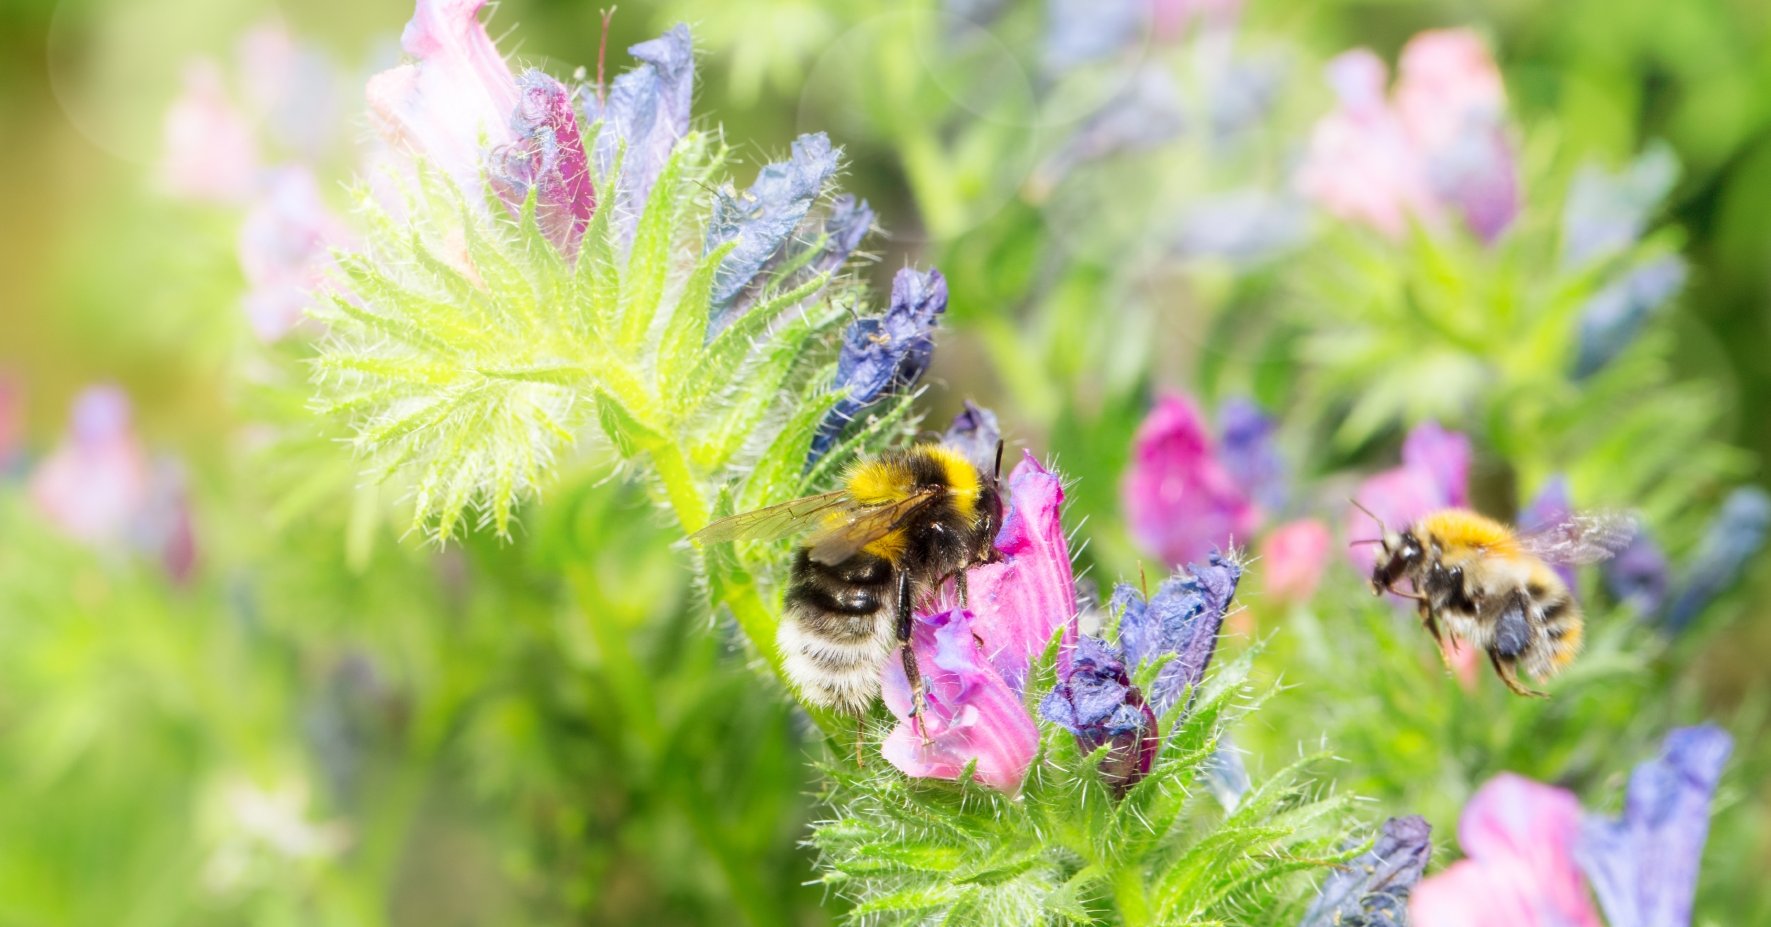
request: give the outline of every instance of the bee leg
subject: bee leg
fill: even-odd
[[[1446,670],[1450,671],[1452,666],[1445,641],[1435,615],[1427,602],[1423,600],[1419,606],[1423,626],[1432,637],[1441,658],[1442,663]]]
[[[913,599],[909,571],[899,571],[898,576],[897,625],[896,634],[901,650],[903,667],[912,692],[912,721],[925,746],[933,741],[928,735],[925,719],[926,702],[924,681],[917,663],[912,644],[912,635],[914,624]]]
[[[1492,666],[1501,680],[1514,694],[1527,697],[1548,698],[1548,693],[1535,690],[1526,687],[1518,680],[1515,669],[1511,661],[1503,662],[1498,655],[1490,650],[1489,655]]]
[[[958,599],[958,603],[961,609],[966,609],[968,606],[968,599],[967,570],[961,569],[955,575],[955,582]]]

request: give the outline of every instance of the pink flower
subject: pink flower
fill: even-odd
[[[1395,531],[1438,509],[1467,505],[1471,448],[1466,436],[1446,430],[1430,421],[1413,429],[1404,441],[1401,466],[1372,476],[1360,484],[1355,499]],[[1349,506],[1345,518],[1347,540],[1377,537],[1378,526],[1356,507]],[[1373,545],[1349,546],[1349,556],[1361,573],[1370,573],[1375,555]]]
[[[1326,565],[1332,538],[1328,527],[1318,519],[1299,519],[1279,526],[1271,530],[1262,542],[1260,563],[1268,594],[1282,602],[1296,602],[1308,600],[1314,594]]]
[[[113,385],[85,389],[74,401],[69,433],[61,445],[40,463],[30,479],[30,495],[37,509],[53,527],[72,539],[95,546],[120,546],[126,541],[134,518],[148,499],[149,463],[133,425],[129,401],[123,391]]]
[[[1218,458],[1213,439],[1196,407],[1186,398],[1171,393],[1160,398],[1135,435],[1132,461],[1122,485],[1122,502],[1134,539],[1172,566],[1206,560],[1214,550],[1251,539],[1260,521],[1260,512]]]
[[[514,143],[493,150],[489,167],[493,187],[513,210],[520,209],[532,188],[537,192],[535,220],[548,239],[567,257],[575,256],[596,204],[588,160],[568,89],[563,84],[539,70],[529,70],[520,78],[521,104],[511,119],[511,127],[518,137]]]
[[[276,171],[242,223],[238,246],[239,261],[250,289],[243,303],[254,332],[265,342],[276,341],[301,321],[304,309],[323,282],[333,262],[328,249],[346,244],[350,235],[342,222],[325,207],[313,176],[304,166],[292,165]]]
[[[1061,481],[1029,456],[1012,473],[1005,521],[995,543],[1003,560],[972,569],[968,577],[970,610],[957,610],[951,588],[942,591],[920,608],[912,644],[927,687],[928,745],[910,720],[912,695],[899,658],[889,659],[882,680],[885,702],[900,721],[883,747],[885,757],[908,776],[955,779],[974,758],[978,780],[1003,791],[1016,791],[1032,759],[1039,737],[1021,694],[1029,664],[1063,626],[1067,646],[1074,643],[1075,588],[1060,509],[1063,497]]]
[[[323,48],[296,40],[281,20],[271,19],[249,28],[242,36],[236,48],[243,97],[254,114],[263,120],[269,136],[275,143],[309,158],[321,158],[330,150],[342,121],[341,75]]]
[[[413,18],[402,33],[402,48],[417,60],[373,76],[365,89],[374,124],[387,140],[410,155],[423,156],[447,173],[470,202],[479,203],[484,187],[482,171],[488,151],[518,141],[511,122],[521,97],[516,80],[476,16],[486,0],[418,0]]]
[[[183,91],[166,112],[163,133],[164,152],[160,172],[163,186],[173,195],[199,201],[223,203],[240,202],[253,191],[258,169],[258,153],[252,126],[228,97],[220,69],[213,61],[199,60],[187,64],[183,77]]]
[[[1573,855],[1581,820],[1581,808],[1572,793],[1511,774],[1501,774],[1484,785],[1466,805],[1459,824],[1459,840],[1467,858],[1416,885],[1409,902],[1411,922],[1422,927],[1601,927]]]
[[[1330,62],[1328,78],[1339,99],[1339,108],[1318,121],[1297,182],[1302,193],[1341,219],[1365,224],[1394,239],[1406,230],[1409,218],[1434,226],[1445,211],[1459,212],[1469,229],[1490,243],[1512,222],[1519,204],[1516,158],[1505,128],[1505,92],[1499,71],[1482,40],[1468,29],[1421,32],[1403,49],[1393,103],[1384,99],[1385,69],[1380,59],[1364,48],[1348,52]]]

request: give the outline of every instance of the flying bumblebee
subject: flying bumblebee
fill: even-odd
[[[995,473],[987,476],[959,450],[928,443],[856,463],[846,475],[844,488],[720,519],[690,537],[705,544],[747,539],[763,541],[807,533],[793,561],[777,640],[788,678],[808,702],[861,716],[879,695],[881,669],[893,648],[898,646],[913,693],[913,714],[921,734],[924,686],[910,641],[915,596],[954,577],[962,606],[966,597],[966,569],[999,558],[993,543],[1004,516],[999,484],[1002,447],[998,442]]]
[[[1607,559],[1626,547],[1635,534],[1635,519],[1624,513],[1577,513],[1544,527],[1521,533],[1495,520],[1464,509],[1448,509],[1429,514],[1398,532],[1387,529],[1381,520],[1355,501],[1354,505],[1377,521],[1381,538],[1355,542],[1381,545],[1370,577],[1374,594],[1392,593],[1418,601],[1423,624],[1445,655],[1440,620],[1450,634],[1486,652],[1497,675],[1514,694],[1543,697],[1547,694],[1524,687],[1516,676],[1519,667],[1537,679],[1548,679],[1572,662],[1579,649],[1583,632],[1582,610],[1552,564],[1587,564]],[[1412,591],[1397,590],[1394,584],[1407,579]]]

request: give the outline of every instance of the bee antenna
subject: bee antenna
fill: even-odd
[[[1348,546],[1356,546],[1366,544],[1382,544],[1382,539],[1373,538],[1371,539],[1359,539],[1350,541]]]
[[[1383,521],[1370,510],[1361,504],[1357,499],[1349,498],[1351,504],[1376,522],[1381,534],[1387,531]]]
[[[1000,484],[1000,478],[1004,448],[1004,442],[1000,437],[996,446],[994,472],[993,479]]]

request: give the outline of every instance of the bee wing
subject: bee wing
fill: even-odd
[[[1557,522],[1520,534],[1518,539],[1521,549],[1548,562],[1574,565],[1587,564],[1608,559],[1628,546],[1637,532],[1637,522],[1634,516],[1627,512],[1600,511],[1574,513]]]
[[[929,487],[914,492],[902,499],[888,504],[871,506],[854,506],[829,516],[824,527],[808,541],[811,558],[821,563],[834,564],[847,560],[869,544],[890,534],[918,512],[942,498],[944,491],[938,487]]]
[[[708,544],[745,540],[775,540],[816,527],[824,519],[855,505],[846,490],[839,490],[801,498],[730,516],[714,521],[690,536],[690,540]]]

